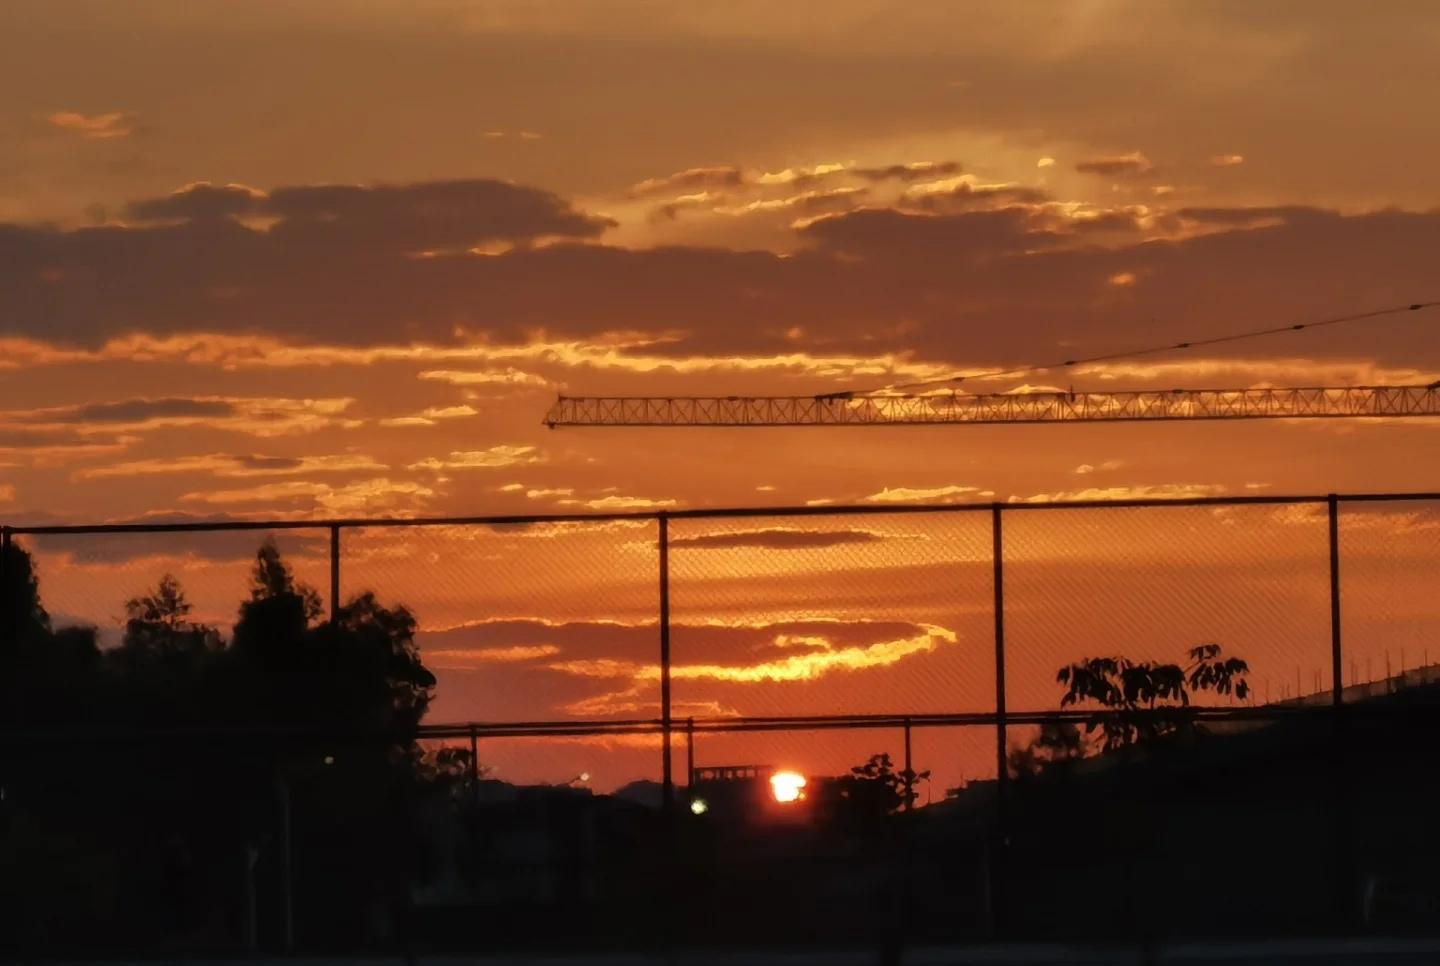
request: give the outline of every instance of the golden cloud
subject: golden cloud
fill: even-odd
[[[468,451],[453,451],[444,458],[432,457],[409,465],[408,469],[442,470],[447,469],[496,468],[544,461],[544,457],[535,446],[498,444],[484,450]]]
[[[861,670],[892,665],[906,658],[958,643],[957,635],[949,629],[931,624],[918,624],[916,635],[871,644],[836,647],[824,636],[808,635],[804,640],[805,652],[750,665],[678,664],[671,666],[671,678],[681,680],[706,680],[743,683],[810,681],[834,672]],[[657,665],[610,658],[596,658],[553,662],[547,667],[565,673],[598,678],[631,678],[638,682],[652,681],[660,679],[660,669]],[[800,641],[793,635],[780,634],[773,642],[779,647],[793,647]]]
[[[561,505],[584,506],[590,509],[606,511],[658,509],[675,506],[678,502],[674,499],[660,499],[612,494],[603,497],[584,499],[562,499],[558,501]]]
[[[1147,174],[1153,171],[1155,166],[1142,152],[1135,151],[1127,154],[1097,157],[1080,161],[1075,166],[1076,172],[1112,176],[1135,176]]]
[[[115,338],[92,350],[68,348],[30,339],[0,338],[0,368],[119,362],[179,362],[227,369],[362,366],[390,363],[480,362],[499,363],[518,361],[549,364],[573,369],[588,368],[638,373],[782,372],[822,379],[881,376],[913,381],[938,378],[952,371],[950,364],[916,362],[910,352],[818,355],[805,353],[666,356],[635,352],[639,348],[676,339],[675,333],[605,333],[585,341],[535,341],[517,344],[480,344],[449,346],[430,344],[351,346],[324,344],[296,344],[272,337],[192,333],[165,337],[134,335]],[[431,370],[428,378],[459,383],[467,381],[454,370]]]
[[[264,437],[304,434],[335,426],[352,428],[364,422],[342,416],[355,401],[351,397],[303,399],[269,397],[199,396],[195,397],[141,397],[108,402],[0,412],[0,427],[67,428],[86,434],[132,433],[173,427],[208,427]]]
[[[1108,459],[1098,464],[1081,464],[1075,467],[1072,472],[1078,475],[1088,475],[1097,472],[1106,472],[1118,469],[1125,465],[1123,460],[1117,459]]]
[[[787,168],[775,173],[762,173],[755,178],[755,183],[763,185],[776,185],[796,183],[841,173],[849,167],[849,164],[836,162],[819,164],[812,167]]]
[[[1088,364],[1075,367],[1073,372],[1076,377],[1090,376],[1104,381],[1163,382],[1168,386],[1199,378],[1220,379],[1237,387],[1259,388],[1287,385],[1404,385],[1427,384],[1440,376],[1440,371],[1381,365],[1370,359],[1313,359],[1297,357],[1276,358],[1199,358],[1168,362],[1138,362],[1122,361]]]
[[[452,648],[428,649],[424,651],[424,660],[431,666],[443,669],[467,669],[477,664],[500,663],[522,663],[554,656],[561,652],[559,646],[552,644],[518,645],[485,649],[456,649]]]
[[[955,502],[970,495],[980,493],[980,489],[974,486],[950,484],[936,487],[885,487],[880,491],[863,497],[864,502],[877,503],[940,502]]]
[[[1163,483],[1157,484],[1121,485],[1106,487],[1096,487],[1010,497],[1009,503],[1035,503],[1153,499],[1188,499],[1222,495],[1228,488],[1220,484],[1184,483]]]
[[[337,486],[317,481],[288,481],[265,484],[249,488],[192,492],[181,495],[181,501],[220,505],[243,503],[274,503],[310,500],[316,509],[336,513],[351,513],[369,510],[406,508],[436,495],[434,490],[413,482],[379,478]]]
[[[425,370],[418,373],[417,378],[428,381],[437,381],[464,386],[486,384],[490,385],[529,386],[545,387],[551,385],[550,381],[542,376],[510,367],[502,369],[472,370]]]
[[[92,115],[71,111],[62,111],[50,114],[46,119],[52,127],[91,140],[110,140],[128,137],[135,132],[137,125],[133,115],[122,112],[112,112]]]
[[[463,404],[449,407],[431,407],[417,414],[398,417],[389,417],[379,420],[379,425],[390,428],[413,426],[432,426],[443,420],[469,417],[477,415],[479,411],[468,405]]]
[[[347,454],[297,457],[275,457],[214,453],[214,454],[148,459],[102,465],[83,469],[73,474],[75,480],[175,474],[206,473],[219,477],[254,477],[278,475],[302,475],[317,472],[353,472],[383,470],[387,467],[368,456]]]
[[[573,496],[575,489],[567,487],[554,488],[538,487],[531,487],[518,483],[512,483],[497,487],[497,492],[514,493],[524,493],[527,499],[535,500]]]

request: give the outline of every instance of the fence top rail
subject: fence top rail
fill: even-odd
[[[1310,705],[1194,706],[1119,711],[1105,708],[1034,710],[1000,714],[994,711],[712,718],[671,720],[670,728],[704,733],[896,729],[1065,723],[1081,724],[1105,720],[1124,720],[1273,722],[1332,718],[1339,713],[1351,718],[1392,717],[1433,721],[1438,710],[1431,704],[1409,705],[1376,701],[1335,706],[1328,703]],[[401,739],[425,741],[522,737],[535,739],[626,734],[659,734],[667,730],[664,719],[633,719],[606,721],[579,719],[572,721],[526,722],[464,722],[422,725],[413,733],[337,727],[289,727],[277,726],[97,728],[86,724],[50,724],[30,727],[0,726],[0,746],[38,742],[84,742],[115,743],[164,740],[247,741],[315,741],[358,742]]]
[[[299,530],[458,526],[524,526],[550,524],[583,524],[695,519],[717,519],[759,517],[804,517],[991,512],[997,509],[1021,511],[1117,508],[1326,504],[1332,499],[1342,503],[1440,500],[1440,491],[1430,492],[1386,492],[1313,495],[1269,495],[1058,500],[1041,502],[999,502],[944,504],[922,503],[899,505],[851,504],[701,508],[602,513],[349,518],[64,524],[0,525],[0,531],[17,535],[62,535]]]

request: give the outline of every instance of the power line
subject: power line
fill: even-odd
[[[1440,301],[1429,301],[1378,309],[1302,323],[1282,325],[1203,339],[1194,339],[1081,358],[1069,359],[1054,363],[1029,365],[1011,369],[967,373],[934,379],[861,390],[851,390],[821,394],[818,399],[859,397],[948,385],[957,385],[968,379],[984,379],[1021,375],[1094,363],[1126,359],[1172,351],[1228,343],[1271,335],[1325,327],[1372,319],[1440,306]]]

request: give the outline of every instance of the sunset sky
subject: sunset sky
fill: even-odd
[[[1429,2],[1154,3],[1120,0],[1012,4],[593,0],[312,0],[306,3],[9,0],[0,6],[0,520],[12,524],[174,519],[412,516],[845,503],[1038,501],[1111,497],[1440,490],[1439,425],[1428,421],[813,430],[545,430],[540,421],[554,394],[798,394],[899,383],[1439,299],[1440,16]],[[988,519],[967,515],[677,525],[677,714],[985,709],[990,699]],[[654,525],[347,534],[346,584],[412,604],[443,682],[436,719],[653,715]],[[1328,668],[1324,522],[1308,511],[1264,508],[1105,518],[1026,513],[1016,524],[1017,581],[1031,592],[1016,621],[1019,703],[1053,699],[1053,666],[1088,649],[1145,648],[1170,656],[1205,638],[1260,659],[1277,682]],[[1414,383],[1440,379],[1440,311],[1228,345],[1225,349],[1030,374],[1023,384],[1091,389]],[[173,568],[216,623],[232,620],[253,538],[36,543],[51,610],[113,630],[123,600]],[[1404,639],[1416,659],[1440,621],[1414,604],[1440,517],[1427,507],[1359,511],[1346,523],[1372,659]],[[309,580],[324,580],[323,540],[301,534],[282,541]],[[1019,389],[1014,379],[966,384],[977,392]],[[838,759],[878,749],[853,735]]]

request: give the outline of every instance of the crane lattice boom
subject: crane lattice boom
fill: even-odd
[[[1397,417],[1440,416],[1440,382],[1429,385],[1333,388],[1179,389],[1166,391],[1046,392],[995,394],[836,394],[812,396],[559,397],[544,419],[548,427],[623,426],[690,427],[1059,423],[1282,418]]]

